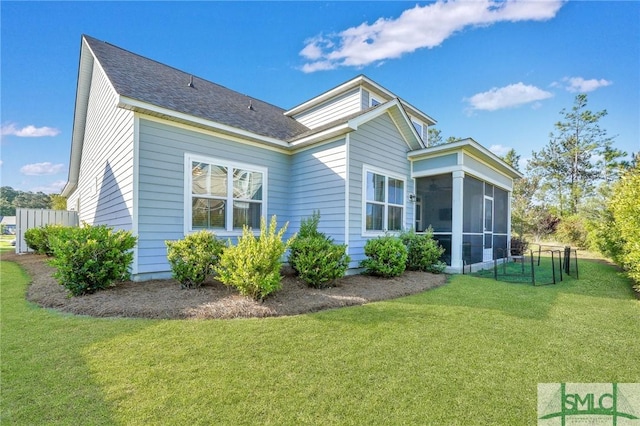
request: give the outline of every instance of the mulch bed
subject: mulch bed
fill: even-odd
[[[419,272],[407,271],[400,277],[389,279],[360,275],[347,276],[337,281],[335,287],[324,289],[312,289],[289,273],[283,277],[283,288],[261,302],[240,295],[233,289],[213,280],[206,282],[198,289],[183,289],[176,280],[158,280],[142,282],[125,282],[94,294],[70,298],[67,292],[52,276],[54,269],[48,265],[46,256],[31,254],[18,255],[6,252],[1,259],[19,263],[33,279],[27,291],[27,299],[43,307],[80,315],[99,317],[121,317],[171,319],[218,319],[287,316],[396,298],[421,292],[444,284],[448,276]]]

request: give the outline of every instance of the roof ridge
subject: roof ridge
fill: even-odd
[[[195,74],[176,67],[171,65],[166,64],[156,59],[151,58],[129,50],[105,40],[101,40],[86,34],[82,34],[83,39],[89,39],[96,43],[103,43],[126,53],[155,63],[161,66],[172,69],[176,71],[201,80],[221,88],[247,97],[251,99],[271,106],[280,109],[284,112],[286,109],[274,104],[238,91]]]

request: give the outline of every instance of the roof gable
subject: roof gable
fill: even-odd
[[[385,102],[395,99],[400,101],[407,112],[423,121],[428,125],[432,125],[437,124],[435,120],[410,104],[379,84],[364,75],[360,75],[352,79],[323,93],[292,108],[285,112],[286,115],[294,117],[328,102],[356,88],[368,91],[375,97],[382,95]]]
[[[346,116],[327,124],[309,131],[289,140],[292,146],[296,148],[317,142],[332,137],[336,137],[357,130],[359,126],[367,123],[383,115],[388,114],[408,147],[412,150],[418,150],[424,148],[425,146],[411,122],[400,100],[396,98],[387,102],[353,114]]]
[[[285,110],[265,102],[258,100],[185,72],[85,35],[83,39],[104,71],[115,90],[121,96],[170,110],[175,111],[275,139],[286,140],[307,131],[306,127],[290,117],[284,115]]]

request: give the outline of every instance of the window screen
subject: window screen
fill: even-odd
[[[484,191],[483,182],[470,176],[465,176],[463,186],[463,232],[468,233],[483,233],[483,209]]]

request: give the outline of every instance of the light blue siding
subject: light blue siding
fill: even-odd
[[[82,153],[83,160],[80,166],[78,186],[68,199],[68,206],[78,210],[79,221],[90,224],[106,224],[115,228],[131,230],[133,226],[133,112],[117,108],[117,97],[104,74],[99,67],[92,67],[91,88],[88,102]]]
[[[357,267],[360,261],[364,259],[364,245],[370,237],[364,236],[362,231],[363,227],[363,170],[365,166],[371,166],[405,178],[406,185],[405,192],[405,220],[404,227],[408,229],[413,222],[414,206],[408,199],[408,194],[414,193],[414,183],[411,177],[410,164],[406,157],[408,146],[397,129],[390,117],[386,114],[359,127],[357,131],[350,134],[349,151],[349,232],[350,236],[349,251],[352,260],[351,267]]]
[[[413,162],[413,172],[416,174],[420,174],[423,172],[428,172],[432,170],[443,168],[453,167],[457,166],[458,153],[454,153],[426,159],[417,160]]]
[[[463,164],[471,173],[476,175],[482,180],[489,180],[492,184],[497,184],[510,192],[512,188],[512,179],[470,156],[464,153],[463,160]]]
[[[139,233],[138,256],[138,274],[152,273],[159,277],[163,271],[168,274],[169,268],[166,258],[165,240],[175,240],[184,238],[184,183],[185,176],[184,163],[185,153],[256,165],[268,168],[268,191],[267,213],[268,217],[275,214],[278,218],[278,225],[282,226],[289,218],[290,195],[289,191],[290,171],[290,155],[283,153],[229,140],[221,137],[163,123],[141,117],[139,127],[139,180],[138,229]]]
[[[333,237],[337,243],[345,243],[345,196],[346,158],[345,139],[341,140],[308,149],[293,155],[292,160],[290,197],[291,201],[291,230],[298,230],[301,219],[310,217],[315,210],[319,210],[321,215],[319,230]]]

